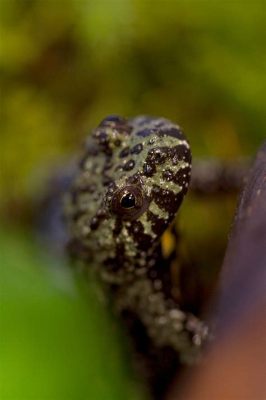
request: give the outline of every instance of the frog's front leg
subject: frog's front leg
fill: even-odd
[[[150,273],[132,282],[128,286],[124,286],[116,292],[115,308],[120,315],[124,311],[128,311],[136,314],[144,327],[147,334],[156,348],[170,347],[177,352],[181,361],[187,363],[192,363],[197,359],[202,348],[202,344],[206,339],[208,331],[206,325],[195,316],[182,310],[174,297],[172,293],[172,287],[166,288],[166,282],[163,281],[164,277],[160,276],[153,277]]]
[[[116,291],[114,308],[118,314],[122,317],[132,341],[134,351],[133,354],[136,361],[136,366],[140,373],[148,382],[154,399],[163,399],[163,394],[175,375],[178,367],[184,364],[192,364],[198,359],[202,350],[202,343],[206,340],[208,332],[206,325],[195,316],[180,309],[178,303],[169,297],[169,293],[165,293],[165,281],[162,285],[162,276],[155,279],[148,276],[139,279],[133,282],[129,286],[124,286]]]

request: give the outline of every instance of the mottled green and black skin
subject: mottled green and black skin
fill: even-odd
[[[84,268],[94,268],[110,292],[114,310],[127,319],[129,315],[138,322],[133,326],[140,326],[152,346],[158,349],[169,348],[184,362],[193,360],[206,336],[206,327],[196,317],[181,310],[175,295],[169,262],[163,258],[161,250],[161,236],[174,218],[188,189],[191,170],[191,154],[188,142],[180,128],[166,119],[140,116],[129,120],[116,116],[110,116],[103,120],[88,139],[79,170],[65,199],[65,215],[69,225],[70,237],[69,249],[74,257],[83,260]]]

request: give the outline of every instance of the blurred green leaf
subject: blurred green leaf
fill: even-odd
[[[0,5],[0,34],[1,116],[1,130],[0,143],[2,150],[3,165],[0,183],[4,186],[6,199],[34,194],[36,188],[28,182],[30,176],[41,166],[53,163],[58,157],[76,150],[82,139],[106,114],[119,113],[126,116],[145,113],[169,117],[182,125],[191,142],[193,154],[233,158],[243,154],[253,154],[265,136],[265,103],[266,79],[265,24],[266,10],[264,1],[231,2],[183,0],[179,1],[163,0],[114,0],[84,1],[66,0],[57,2],[37,0],[30,1],[16,0],[1,0]]]
[[[1,288],[0,292],[1,306],[0,322],[1,326],[0,359],[0,398],[4,400],[26,400],[93,399],[97,400],[136,399],[142,398],[133,379],[124,354],[126,348],[119,343],[119,331],[113,321],[106,313],[106,307],[101,304],[93,286],[86,291],[80,289],[67,267],[51,261],[52,265],[46,265],[43,255],[39,249],[33,246],[31,236],[22,232],[14,234],[7,230],[2,229],[0,234],[1,246],[0,264],[1,268]]]

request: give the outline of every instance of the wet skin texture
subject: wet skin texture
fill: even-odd
[[[193,362],[199,351],[206,336],[206,327],[199,319],[181,309],[174,290],[169,261],[163,258],[161,250],[161,236],[174,218],[188,189],[191,170],[191,155],[188,142],[179,127],[166,119],[142,116],[127,120],[118,116],[110,116],[103,120],[88,139],[79,169],[65,198],[65,214],[70,234],[69,250],[73,257],[83,261],[84,268],[94,268],[111,296],[114,310],[121,315],[134,339],[137,350],[146,357],[148,367],[153,369],[151,384],[155,382],[163,387],[166,383],[156,379],[156,367],[168,360],[172,366],[180,362]],[[159,387],[155,392],[160,393]]]

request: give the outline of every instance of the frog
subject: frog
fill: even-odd
[[[64,216],[68,229],[69,240],[67,247],[71,258],[80,263],[84,272],[93,269],[101,282],[115,312],[134,332],[133,336],[142,336],[139,342],[145,337],[153,351],[163,354],[164,349],[169,349],[180,362],[190,364],[197,360],[202,348],[208,337],[208,325],[194,314],[183,309],[178,298],[169,256],[165,256],[162,250],[162,237],[173,222],[188,190],[191,174],[192,157],[189,143],[180,126],[167,119],[159,117],[141,116],[127,119],[117,115],[111,115],[104,119],[88,138],[76,172],[64,197]]]
[[[217,159],[192,159],[189,142],[180,126],[165,118],[142,115],[128,119],[117,115],[109,115],[88,136],[78,155],[50,172],[44,194],[36,205],[36,233],[51,255],[70,261],[77,273],[89,280],[99,281],[102,291],[97,292],[97,301],[103,300],[125,333],[124,339],[130,339],[130,358],[136,368],[137,378],[146,385],[153,399],[163,399],[171,383],[192,365],[199,363],[213,339],[213,329],[210,316],[205,317],[202,308],[206,285],[200,292],[200,297],[195,296],[200,284],[197,278],[198,265],[193,258],[185,259],[180,248],[183,239],[176,221],[179,217],[180,207],[188,191],[198,199],[203,196],[207,200],[217,196],[237,194],[242,189],[250,167],[250,160],[246,158],[227,162]],[[164,251],[170,234],[172,249]],[[189,304],[191,293],[193,298],[192,308]],[[188,282],[186,294],[184,280]]]

